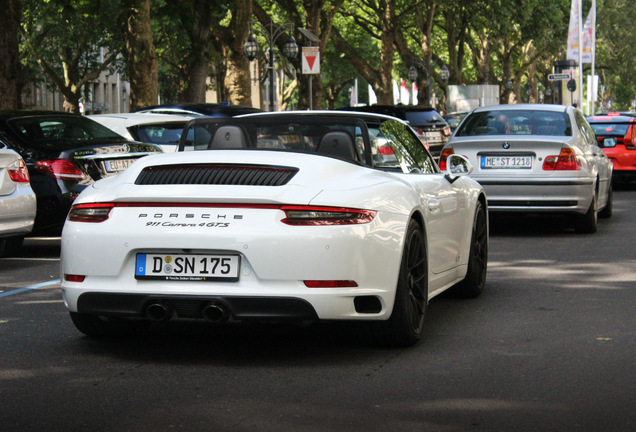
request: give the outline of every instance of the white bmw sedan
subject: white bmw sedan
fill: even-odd
[[[467,176],[473,167],[463,156],[452,156],[447,161],[448,169],[442,173],[406,122],[383,115],[326,111],[253,114],[228,119],[202,118],[191,121],[185,129],[178,152],[143,158],[121,174],[95,183],[77,198],[63,229],[61,263],[63,299],[78,330],[92,336],[107,334],[111,321],[164,321],[178,318],[205,319],[210,322],[281,320],[299,321],[338,320],[366,321],[372,336],[382,345],[409,346],[420,340],[428,300],[450,288],[462,297],[477,297],[485,285],[488,247],[487,199],[481,186]]]
[[[471,176],[486,189],[490,212],[561,213],[572,215],[576,231],[586,233],[597,232],[597,217],[610,217],[612,213],[612,163],[598,146],[594,132],[580,111],[571,106],[553,105],[522,105],[500,105],[477,108],[466,117],[442,152],[439,166],[444,169],[448,155],[457,154],[465,156],[475,167]]]

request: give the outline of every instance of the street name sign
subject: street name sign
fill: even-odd
[[[553,81],[568,80],[571,78],[570,74],[566,73],[562,73],[560,74],[549,74],[548,76],[548,80]]]

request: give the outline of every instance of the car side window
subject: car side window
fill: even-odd
[[[596,145],[596,140],[595,135],[588,123],[580,112],[576,111],[575,116],[576,122],[585,140],[588,145]]]
[[[425,150],[420,140],[409,130],[408,126],[400,122],[393,120],[387,120],[380,126],[379,133],[375,138],[374,143],[375,148],[373,152],[375,166],[379,168],[398,169],[404,173],[435,173],[438,171],[432,157],[429,152]]]

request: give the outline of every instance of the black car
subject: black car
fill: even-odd
[[[393,116],[407,121],[416,132],[421,141],[426,145],[435,159],[438,160],[443,146],[447,143],[451,135],[451,130],[449,125],[439,113],[434,108],[411,105],[373,105],[369,106],[360,106],[341,108],[345,111],[360,111]]]
[[[0,111],[0,143],[20,154],[27,165],[31,181],[31,186],[36,195],[37,203],[37,211],[32,235],[60,235],[65,220],[72,203],[77,195],[85,188],[100,179],[122,171],[139,158],[150,154],[161,153],[161,148],[155,145],[129,141],[107,128],[83,116],[61,112],[43,111]]]
[[[263,112],[261,109],[240,105],[232,105],[224,103],[215,104],[213,103],[179,103],[175,104],[170,104],[150,106],[133,112],[148,113],[177,114],[198,115],[217,117],[232,117],[244,114]]]

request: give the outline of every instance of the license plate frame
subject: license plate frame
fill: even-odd
[[[494,156],[482,155],[480,161],[480,167],[483,169],[532,169],[532,156],[527,155],[509,156]]]
[[[199,282],[235,282],[239,281],[240,265],[240,256],[235,254],[202,254],[180,253],[152,253],[138,252],[135,259],[135,279],[142,280],[153,280]]]
[[[103,161],[105,170],[109,173],[118,173],[123,171],[132,165],[137,159],[112,159]]]

